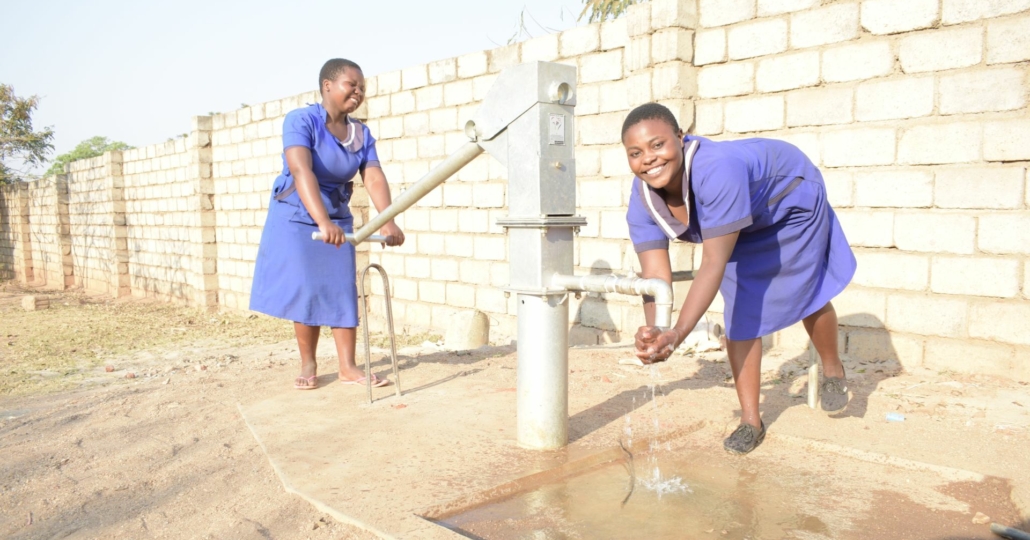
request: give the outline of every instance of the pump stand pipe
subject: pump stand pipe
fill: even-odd
[[[555,274],[552,279],[552,286],[569,291],[576,291],[625,294],[638,296],[649,295],[655,297],[655,325],[663,329],[672,328],[673,290],[670,284],[661,279],[655,278],[622,277],[614,275],[586,275],[582,276]]]
[[[482,147],[475,142],[468,142],[431,170],[417,182],[399,195],[389,206],[353,234],[353,243],[359,243],[364,241],[392,219],[413,205],[484,151]]]

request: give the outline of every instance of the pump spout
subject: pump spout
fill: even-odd
[[[670,284],[661,279],[655,278],[622,277],[614,275],[588,275],[582,276],[555,274],[552,279],[552,286],[569,291],[579,291],[609,293],[616,293],[641,296],[650,295],[655,298],[655,325],[662,328],[670,328],[672,324],[673,290]]]

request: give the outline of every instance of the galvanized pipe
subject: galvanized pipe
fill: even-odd
[[[371,235],[363,240],[367,242],[379,242],[384,243],[388,240],[385,235]],[[349,243],[354,244],[358,243],[355,239],[355,234],[345,233],[345,240]],[[319,241],[323,239],[323,236],[321,232],[312,232],[311,239],[315,241]]]
[[[648,295],[655,297],[655,326],[669,329],[672,325],[673,291],[670,284],[661,279],[654,278],[622,277],[614,275],[588,275],[580,276],[555,274],[552,279],[552,286],[569,291],[582,291],[608,293],[616,293],[641,296]]]
[[[568,442],[568,329],[569,304],[566,292],[546,295],[518,294],[517,322],[518,326],[517,357],[517,440],[519,445],[525,448],[540,450],[552,450],[564,447]]]
[[[410,207],[436,187],[442,183],[484,151],[480,145],[474,142],[469,142],[450,155],[417,182],[399,195],[393,203],[372,219],[354,234],[354,243],[360,243],[377,231],[389,221]]]

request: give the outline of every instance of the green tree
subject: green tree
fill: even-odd
[[[31,117],[39,102],[39,97],[17,98],[11,85],[0,84],[0,184],[12,183],[21,179],[23,174],[11,167],[11,160],[19,160],[23,165],[34,166],[43,164],[46,160],[46,155],[53,150],[52,140],[54,135],[52,128],[48,127],[38,131],[33,130]]]
[[[60,155],[56,157],[53,163],[46,173],[47,175],[56,174],[63,174],[65,165],[73,161],[95,157],[102,155],[108,151],[126,150],[133,148],[126,143],[118,141],[110,141],[107,137],[95,136],[81,142],[71,151]]]
[[[581,20],[585,15],[589,14],[588,22],[594,22],[617,18],[622,15],[628,10],[629,6],[646,1],[647,0],[583,0],[584,7],[579,17]]]

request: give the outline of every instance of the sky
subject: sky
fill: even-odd
[[[33,117],[34,128],[52,126],[55,132],[53,157],[70,150],[81,141],[97,135],[143,147],[190,131],[190,116],[234,110],[247,103],[260,103],[316,89],[318,71],[327,58],[344,57],[359,63],[367,76],[501,46],[515,36],[519,41],[585,24],[578,20],[583,0],[368,0],[364,1],[178,0],[163,3],[151,0],[0,0],[0,83],[12,85],[18,97],[37,95],[42,99]],[[526,31],[518,32],[520,15]]]

